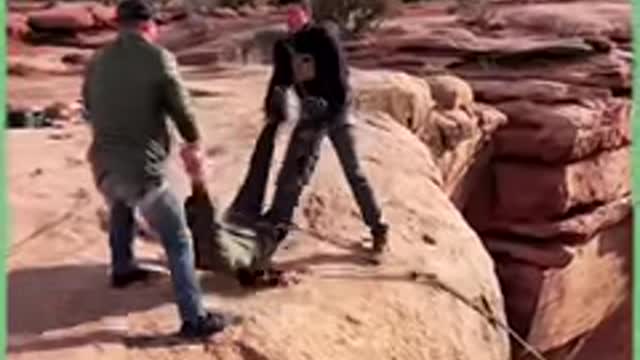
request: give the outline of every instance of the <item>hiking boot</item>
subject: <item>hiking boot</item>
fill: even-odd
[[[243,320],[238,316],[228,314],[207,312],[206,315],[199,318],[196,323],[184,322],[179,332],[179,336],[189,339],[200,338],[205,338],[221,332],[230,326],[238,324]]]
[[[373,243],[372,249],[375,254],[380,254],[384,252],[388,249],[388,232],[389,228],[387,224],[381,224],[372,231]]]
[[[136,283],[147,282],[156,278],[160,276],[159,272],[148,269],[138,267],[126,273],[122,274],[112,274],[111,279],[111,287],[118,289],[122,289],[130,286]]]
[[[242,269],[239,269],[236,273],[237,280],[239,281],[240,285],[246,288],[262,288],[285,287],[299,283],[300,279],[296,276],[299,272],[288,270],[280,270],[275,268],[259,269],[254,270],[246,268]]]
[[[272,257],[278,248],[280,242],[278,239],[282,237],[281,232],[277,227],[267,226],[265,226],[258,229],[257,234],[257,239],[258,251],[251,266],[254,269],[264,269],[269,267],[271,262]]]

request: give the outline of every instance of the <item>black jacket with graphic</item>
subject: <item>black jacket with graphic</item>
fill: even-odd
[[[300,97],[311,96],[319,97],[327,101],[329,108],[329,112],[335,114],[345,110],[349,102],[350,90],[348,81],[349,73],[345,56],[336,33],[330,29],[328,25],[310,24],[301,30],[290,36],[275,43],[273,51],[273,60],[274,68],[265,99],[265,109],[269,114],[271,110],[270,106],[275,86],[286,88],[293,86]],[[293,51],[300,54],[307,54],[312,56],[315,62],[316,70],[316,75],[314,79],[302,84],[294,84],[292,64]]]

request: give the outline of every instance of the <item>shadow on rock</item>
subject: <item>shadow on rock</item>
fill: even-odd
[[[127,347],[180,345],[184,343],[173,334],[168,334],[131,337],[127,336],[126,325],[121,329],[104,329],[69,335],[54,336],[53,331],[66,329],[112,317],[125,317],[131,313],[146,311],[162,305],[174,303],[169,277],[144,284],[136,285],[123,290],[116,290],[109,287],[108,267],[102,264],[84,265],[79,264],[50,267],[21,269],[10,272],[9,277],[8,310],[9,317],[8,328],[11,339],[8,348],[9,353],[17,353],[35,351],[47,351],[64,348],[70,348],[95,343],[122,343]],[[206,275],[204,279],[204,291],[213,293],[217,296],[247,296],[256,291],[242,289],[230,277]],[[152,261],[143,261],[146,265]]]
[[[161,281],[162,285],[153,283],[145,285],[135,286],[125,290],[116,290],[109,287],[108,266],[101,264],[84,265],[79,264],[50,267],[18,269],[9,273],[8,282],[8,306],[9,320],[8,327],[10,335],[39,335],[49,331],[67,328],[113,316],[123,316],[133,312],[146,310],[172,301],[168,281]]]

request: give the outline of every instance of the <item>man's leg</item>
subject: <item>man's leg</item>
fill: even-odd
[[[381,211],[378,203],[370,184],[361,167],[356,152],[354,139],[352,131],[352,125],[347,122],[344,118],[337,118],[329,130],[329,137],[335,149],[342,167],[360,210],[366,224],[370,229],[373,239],[375,252],[382,252],[387,244],[387,238],[388,226],[381,219]]]
[[[291,223],[294,212],[304,187],[308,184],[317,163],[319,156],[321,143],[326,133],[325,128],[319,128],[309,120],[301,120],[294,130],[288,145],[284,161],[277,179],[275,192],[270,210],[266,214],[267,220],[278,228],[277,234],[274,234],[275,246],[287,236],[287,228]],[[272,254],[275,248],[266,251],[268,256]]]
[[[134,216],[133,209],[121,200],[114,200],[110,207],[109,230],[109,242],[111,253],[111,257],[112,271],[114,275],[121,275],[126,274],[135,269],[133,250],[134,230]]]
[[[127,192],[123,190],[121,182],[111,174],[104,176],[98,184],[98,189],[104,197],[110,208],[110,213],[108,226],[109,232],[109,242],[111,254],[111,263],[112,267],[111,284],[114,288],[125,288],[134,283],[147,281],[157,273],[148,269],[143,268],[136,264],[133,248],[133,243],[135,236],[135,227],[134,208],[127,203]]]
[[[154,272],[140,267],[136,264],[133,249],[133,242],[135,235],[135,222],[133,209],[124,202],[120,200],[116,200],[112,202],[110,209],[109,230],[109,239],[111,254],[112,274],[111,276],[112,286],[116,288],[124,288],[136,282],[142,282],[148,280]]]
[[[183,321],[182,333],[186,336],[198,336],[209,335],[222,330],[229,324],[230,320],[219,314],[210,314],[206,312],[202,304],[201,291],[197,281],[194,265],[194,256],[189,233],[187,229],[186,219],[183,206],[175,195],[166,186],[151,191],[140,203],[141,210],[148,223],[160,237],[166,252],[171,273],[172,281],[180,315]]]
[[[275,139],[281,122],[267,122],[263,128],[256,142],[249,166],[249,169],[244,181],[237,195],[226,213],[225,220],[238,225],[252,225],[260,216],[262,212],[266,189],[275,146]]]

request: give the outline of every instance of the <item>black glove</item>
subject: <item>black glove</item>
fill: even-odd
[[[267,117],[269,121],[282,122],[286,120],[287,114],[287,106],[286,89],[279,86],[273,88],[270,100],[267,106]]]
[[[303,98],[301,105],[303,116],[314,119],[321,118],[325,116],[328,110],[328,102],[322,98],[313,96]]]

